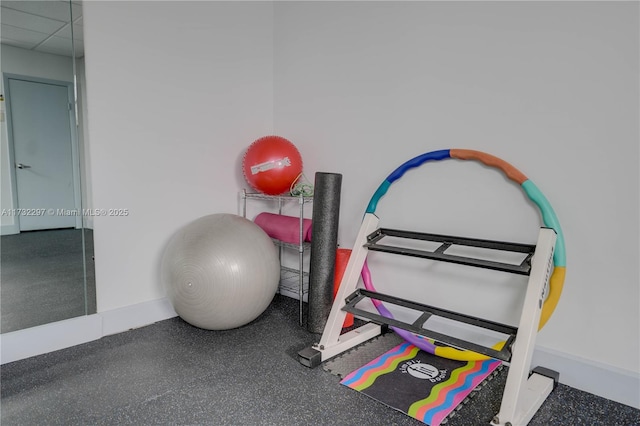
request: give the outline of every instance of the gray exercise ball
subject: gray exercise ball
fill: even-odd
[[[187,322],[197,327],[210,330],[224,330],[239,327],[252,321],[264,312],[271,302],[278,288],[280,276],[280,264],[277,249],[271,239],[258,225],[243,217],[230,214],[211,214],[189,223],[172,236],[164,252],[161,263],[161,278],[167,290],[167,294],[177,314]]]

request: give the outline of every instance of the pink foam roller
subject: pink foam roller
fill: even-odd
[[[257,215],[254,221],[260,227],[271,237],[287,243],[298,244],[300,237],[300,217],[295,217],[264,212]],[[311,233],[312,223],[311,219],[303,219],[303,241],[307,242],[311,241]]]

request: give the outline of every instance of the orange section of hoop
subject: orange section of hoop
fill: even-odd
[[[450,157],[465,160],[476,160],[482,162],[488,166],[495,167],[503,171],[509,179],[513,180],[521,185],[528,179],[523,173],[507,162],[497,157],[480,151],[461,149],[450,149]]]

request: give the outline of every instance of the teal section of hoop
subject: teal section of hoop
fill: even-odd
[[[378,188],[372,197],[366,209],[366,213],[375,213],[377,206],[378,201],[385,195],[389,188],[391,184],[389,181],[385,180]]]
[[[540,210],[544,224],[548,227],[554,229],[557,235],[557,239],[554,254],[554,266],[566,266],[566,258],[564,238],[562,230],[560,226],[559,221],[551,205],[547,199],[532,181],[528,180],[522,184],[522,188],[530,199],[537,205]]]

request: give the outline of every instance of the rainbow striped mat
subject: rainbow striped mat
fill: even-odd
[[[447,359],[428,354],[407,342],[397,346],[363,366],[345,376],[341,383],[431,426],[439,426],[466,397],[501,365],[501,361],[493,360],[464,362]]]

